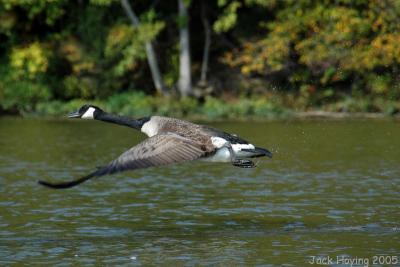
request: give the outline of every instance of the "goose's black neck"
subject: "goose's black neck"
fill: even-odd
[[[94,119],[106,122],[114,123],[120,125],[127,126],[135,129],[140,130],[144,123],[145,123],[150,120],[150,117],[146,117],[138,119],[133,119],[126,117],[112,114],[104,112],[98,112],[100,113],[94,115]]]

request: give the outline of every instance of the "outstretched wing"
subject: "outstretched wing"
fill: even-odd
[[[182,162],[195,160],[207,154],[207,151],[201,145],[179,135],[172,133],[163,133],[149,138],[124,153],[119,157],[108,165],[100,169],[101,174],[99,175],[110,174],[126,170],[140,169],[155,166],[159,166]]]
[[[44,181],[39,181],[39,183],[45,186],[53,188],[68,188],[79,184],[91,178],[128,170],[140,169],[145,168],[195,160],[213,152],[207,150],[207,146],[204,146],[174,133],[163,133],[149,138],[130,149],[104,167],[100,167],[99,169],[92,173],[79,179],[72,181],[60,183],[51,183]]]

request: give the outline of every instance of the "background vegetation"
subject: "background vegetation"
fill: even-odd
[[[0,113],[27,114],[62,114],[84,103],[97,103],[114,112],[121,112],[136,116],[154,113],[178,116],[204,116],[212,118],[247,116],[266,117],[285,115],[292,111],[320,109],[330,111],[399,113],[400,107],[400,0],[285,0],[220,0],[216,1],[196,0],[153,1],[77,0],[0,0]],[[160,75],[158,87],[149,58],[152,49]],[[133,12],[133,20],[127,8]]]

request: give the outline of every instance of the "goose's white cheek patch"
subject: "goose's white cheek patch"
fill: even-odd
[[[87,111],[80,117],[83,119],[94,119],[94,113],[95,109],[93,107],[89,107]]]

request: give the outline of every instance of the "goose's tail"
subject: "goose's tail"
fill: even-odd
[[[255,149],[241,149],[242,152],[247,152],[249,158],[253,158],[266,156],[270,158],[272,158],[273,154],[268,149],[257,147],[253,148]]]

